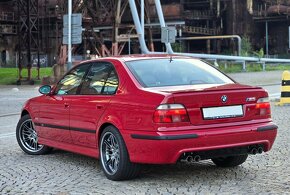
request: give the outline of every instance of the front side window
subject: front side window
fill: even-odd
[[[77,90],[79,86],[81,83],[82,79],[87,71],[90,65],[91,64],[85,64],[77,67],[72,70],[66,75],[60,81],[57,86],[55,91],[57,95],[73,95],[77,93]]]
[[[103,62],[98,62],[100,63],[95,63],[92,65],[90,70],[86,76],[83,82],[81,87],[80,94],[85,95],[110,95],[115,94],[119,84],[117,75],[112,64]]]
[[[129,68],[132,73],[138,81],[143,87],[151,87],[174,86],[188,85],[209,84],[223,84],[234,83],[233,81],[223,74],[211,66],[205,63],[200,60],[194,59],[190,59],[176,58],[172,57],[167,59],[161,59],[139,60],[126,62],[126,64]]]

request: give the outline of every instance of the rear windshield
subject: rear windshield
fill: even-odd
[[[174,86],[188,85],[207,84],[225,84],[234,83],[233,81],[223,74],[211,66],[200,60],[194,59],[169,59],[161,59],[139,60],[126,62],[126,64],[132,73],[138,81],[143,87],[151,87]]]

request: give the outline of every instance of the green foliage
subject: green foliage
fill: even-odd
[[[262,48],[258,51],[254,51],[253,54],[255,55],[259,58],[263,58],[264,56],[264,49]]]
[[[262,47],[261,49],[257,51],[253,51],[253,48],[249,38],[246,36],[244,37],[242,37],[242,43],[241,56],[245,56],[245,57],[254,55],[255,56],[259,58],[263,58],[265,54],[264,51],[264,50]]]
[[[249,72],[256,72],[263,71],[263,65],[259,63],[251,63],[246,65],[248,66],[246,68],[248,73]]]
[[[225,67],[225,64],[219,63],[219,69],[224,72],[227,73],[233,73],[242,72],[242,64],[240,63],[227,63],[227,67]],[[266,65],[266,71],[284,70],[290,70],[290,64],[286,64],[282,65],[281,64],[269,65],[270,64]],[[256,63],[247,63],[246,70],[248,72],[256,72],[263,71],[263,68],[262,64]]]
[[[176,42],[172,44],[171,45],[174,52],[185,52],[185,48],[183,44],[178,42]]]
[[[224,64],[219,63],[219,65],[218,69],[222,71],[222,72],[229,73],[242,72],[242,65],[240,64],[227,63],[227,66]]]
[[[250,41],[249,37],[245,36],[243,38],[242,36],[241,56],[250,56],[250,54],[251,54],[253,50],[252,45]]]
[[[232,55],[233,54],[232,50],[228,49],[224,49],[221,53],[223,55]]]
[[[266,71],[281,70],[290,70],[290,64],[285,64],[287,65],[267,65],[266,67]]]
[[[5,85],[16,84],[17,79],[18,81],[18,76],[19,72],[18,68],[0,68],[0,85]],[[45,76],[51,76],[52,74],[52,69],[50,68],[41,68],[40,71],[40,77],[42,78]],[[32,78],[35,79],[36,79],[37,75],[37,69],[33,68],[32,71]],[[22,75],[23,77],[27,77],[27,69],[23,69],[22,71]]]

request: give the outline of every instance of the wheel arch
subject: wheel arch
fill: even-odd
[[[28,111],[25,109],[23,111],[22,109],[21,116],[22,117],[26,115],[30,115]]]
[[[103,114],[103,115],[99,121],[97,125],[96,131],[97,130],[96,134],[97,146],[99,146],[99,140],[101,136],[102,133],[106,127],[111,126],[115,127],[119,132],[122,135],[121,129],[123,129],[122,121],[120,121],[120,117],[113,115],[109,115],[106,113],[107,114]]]
[[[104,123],[100,126],[98,131],[97,132],[97,141],[99,146],[99,140],[101,136],[101,135],[105,128],[109,126],[113,126],[117,129],[119,130],[116,126],[111,123],[107,122],[105,123]]]

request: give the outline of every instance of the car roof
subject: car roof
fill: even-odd
[[[163,54],[134,54],[132,55],[125,55],[109,57],[103,57],[91,60],[82,61],[81,63],[90,62],[96,62],[104,60],[110,60],[108,59],[115,60],[119,60],[125,62],[139,60],[159,59],[169,58],[171,57],[175,58],[178,58],[197,59],[192,57],[179,55]]]
[[[131,55],[121,56],[122,60],[126,62],[129,61],[140,60],[157,59],[168,58],[172,57],[177,58],[190,58],[192,57],[178,55],[162,54],[137,54],[135,55]]]

